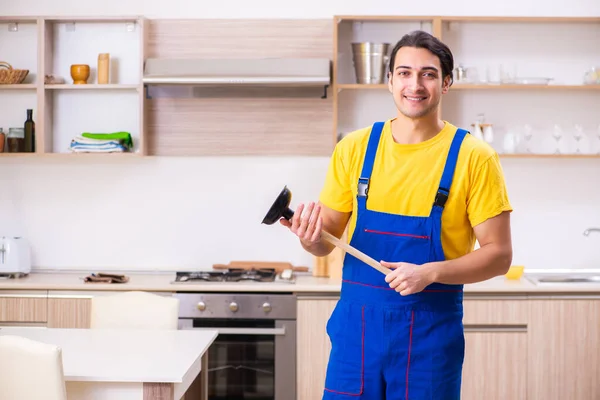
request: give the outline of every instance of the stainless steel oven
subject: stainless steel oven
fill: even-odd
[[[208,400],[296,400],[296,296],[291,294],[235,293],[185,293],[181,292],[174,295],[180,300],[179,329],[200,329],[204,328],[217,329],[220,333],[208,352]]]

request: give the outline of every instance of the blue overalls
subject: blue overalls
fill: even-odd
[[[383,274],[346,253],[343,270],[341,296],[327,324],[327,332],[332,343],[324,391],[323,400],[361,399],[378,400],[459,400],[464,349],[464,337],[462,321],[463,285],[431,284],[420,293],[402,296],[386,283]],[[369,182],[384,122],[378,122],[373,125],[358,186],[358,210],[356,227],[350,244],[377,260],[419,264],[445,260],[441,242],[441,218],[444,204],[448,197],[461,144],[467,132],[459,128],[451,144],[438,191],[429,216],[423,217],[391,214],[369,210],[367,206]]]

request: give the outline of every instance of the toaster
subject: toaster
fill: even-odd
[[[29,274],[31,270],[31,251],[30,246],[27,240],[21,237],[0,237],[0,275],[18,275]]]

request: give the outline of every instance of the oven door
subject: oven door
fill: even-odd
[[[192,319],[183,318],[179,320],[179,329],[218,329],[219,335],[208,350],[208,400],[296,400],[296,322],[292,320],[273,320],[213,319],[202,318]]]

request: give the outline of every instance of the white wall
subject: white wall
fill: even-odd
[[[245,259],[280,260],[311,266],[312,260],[284,228],[260,225],[260,221],[280,189],[287,183],[294,193],[293,204],[318,197],[328,158],[243,158],[154,158],[139,160],[104,161],[52,159],[0,159],[0,235],[24,235],[32,241],[35,265],[42,268],[133,269],[164,269],[209,268],[213,264]],[[511,199],[516,211],[513,215],[514,262],[533,268],[599,267],[600,261],[600,236],[582,237],[582,231],[589,226],[600,226],[600,159],[503,159]],[[582,0],[552,4],[544,0],[497,2],[469,1],[465,2],[435,1],[429,3],[374,1],[284,2],[271,0],[230,2],[132,1],[76,2],[22,0],[18,2],[1,2],[0,15],[108,15],[141,14],[151,18],[329,18],[336,14],[505,15],[600,16],[600,1]]]
[[[266,0],[244,1],[193,1],[173,0],[166,2],[162,0],[107,0],[103,1],[81,0],[73,3],[68,0],[21,0],[17,1],[2,1],[0,13],[9,14],[38,15],[42,14],[81,15],[95,14],[106,15],[138,14],[153,18],[329,18],[333,15],[385,15],[389,14],[404,15],[515,15],[548,16],[600,16],[600,3],[596,0],[575,0],[567,2],[550,2],[546,0],[529,0],[525,1],[513,0],[491,2],[478,0],[455,1],[441,0],[432,0],[424,3],[418,2],[379,0],[334,0],[326,1],[314,0],[296,1]]]

